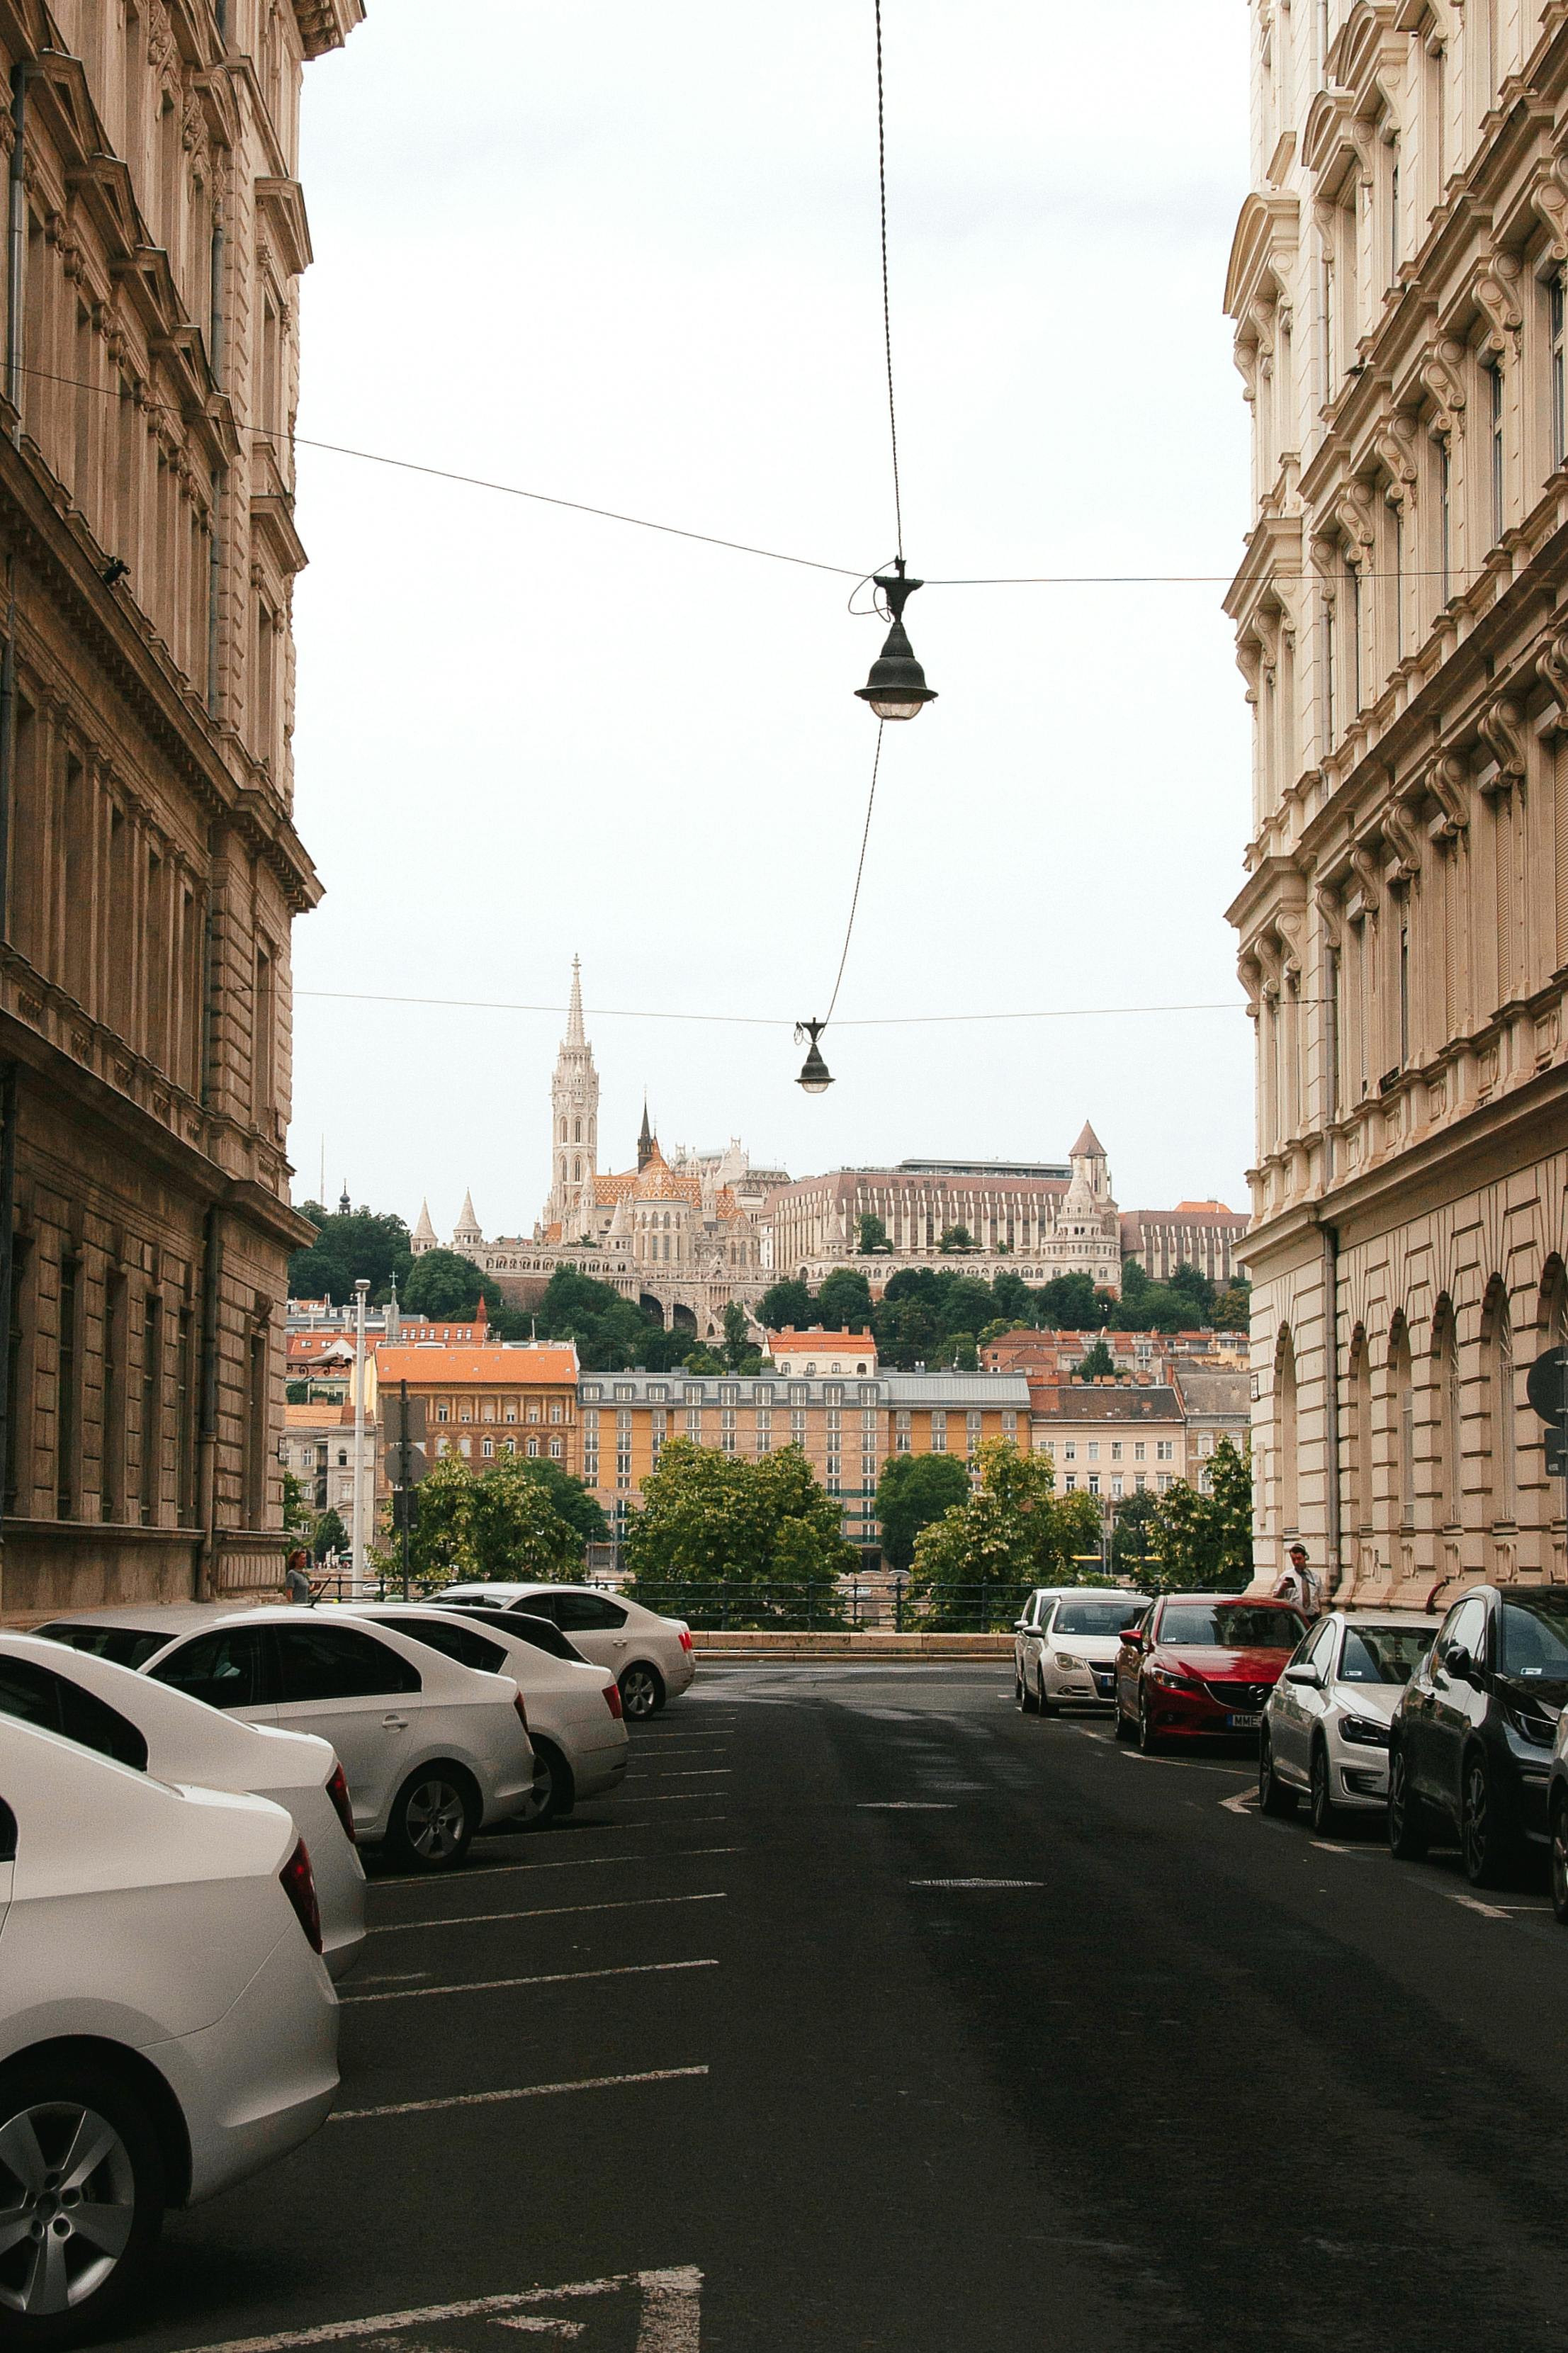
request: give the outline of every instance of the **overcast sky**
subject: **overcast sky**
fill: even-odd
[[[882,632],[845,609],[850,581],[303,448],[298,516],[312,564],[299,584],[298,820],[328,895],[296,928],[295,1197],[327,1188],[414,1219],[425,1193],[444,1236],[468,1185],[487,1233],[530,1231],[548,1186],[548,1091],[562,1016],[332,1002],[327,990],[563,1005],[578,953],[602,1086],[601,1166],[629,1165],[646,1084],[665,1146],[729,1138],[795,1175],[917,1155],[1058,1157],[1092,1118],[1127,1208],[1215,1194],[1241,1207],[1252,1138],[1250,1029],[1243,1012],[831,1029],[832,1091],[804,1097],[788,1023],[826,1009],[844,936],[877,723],[855,699]],[[868,570],[894,549],[879,309],[872,1],[374,0],[345,50],[307,69],[303,169],[316,259],[304,285],[301,433]],[[894,328],[908,560],[923,575],[1231,571],[1246,523],[1246,416],[1219,304],[1246,167],[1246,12],[1237,0],[884,0]],[[889,727],[839,1020],[1241,999],[1224,908],[1238,885],[1247,819],[1247,719],[1218,586],[931,586],[911,603],[910,632],[941,699],[911,725]],[[595,1008],[763,1017],[776,1029],[616,1018]]]

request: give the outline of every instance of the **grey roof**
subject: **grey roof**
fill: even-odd
[[[1173,1368],[1176,1385],[1189,1414],[1233,1416],[1247,1419],[1250,1409],[1250,1375],[1246,1371],[1195,1366],[1178,1362]]]
[[[888,1404],[899,1407],[942,1406],[950,1402],[968,1406],[1021,1407],[1026,1412],[1030,1402],[1027,1377],[1018,1374],[933,1371],[921,1373],[884,1373],[880,1377]]]
[[[1179,1423],[1183,1419],[1182,1406],[1174,1389],[1167,1386],[1095,1385],[1084,1383],[1037,1384],[1033,1393],[1033,1410],[1037,1422],[1124,1424],[1154,1421]]]

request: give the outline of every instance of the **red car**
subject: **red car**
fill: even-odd
[[[1172,1739],[1256,1735],[1271,1690],[1307,1630],[1300,1613],[1285,1602],[1223,1595],[1179,1594],[1163,1597],[1124,1632],[1116,1664],[1116,1733],[1119,1739],[1135,1738],[1145,1754]]]

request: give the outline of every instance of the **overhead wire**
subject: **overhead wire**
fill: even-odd
[[[886,721],[879,719],[870,785],[856,874],[843,949],[824,1027],[832,1021],[846,966],[857,913],[876,794]]]
[[[890,315],[885,116],[885,84],[881,0],[875,0],[879,212],[883,325],[898,556],[901,564],[904,549]]]
[[[906,1028],[1062,1019],[1159,1016],[1247,1011],[1245,999],[1227,999],[1181,1003],[1037,1008],[875,1017],[850,1017],[835,1024],[836,1028]],[[565,1017],[570,1008],[554,1003],[469,999],[420,995],[302,987],[294,991],[295,997],[344,1003],[363,1003],[442,1009],[485,1010]],[[790,1029],[795,1025],[784,1018],[627,1008],[587,1007],[585,1012],[596,1019],[615,1018]],[[1323,1002],[1328,1000],[1300,998],[1296,1002]]]

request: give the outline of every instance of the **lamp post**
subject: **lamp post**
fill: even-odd
[[[808,1040],[808,1050],[797,1082],[804,1091],[813,1095],[824,1092],[834,1082],[819,1049],[818,1039],[826,1022],[806,1021],[796,1025],[795,1035],[797,1042],[804,1039]]]
[[[880,655],[872,667],[866,686],[855,691],[881,721],[908,721],[917,717],[925,704],[938,697],[927,685],[922,667],[915,656],[901,618],[908,600],[924,583],[906,575],[904,559],[900,556],[891,575],[876,575],[873,586],[881,591],[891,624]]]
[[[365,1314],[368,1280],[361,1277],[355,1281],[356,1321],[354,1380],[355,1399],[353,1501],[353,1525],[351,1539],[351,1595],[357,1594],[362,1578],[363,1563],[363,1525],[364,1365]]]

